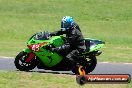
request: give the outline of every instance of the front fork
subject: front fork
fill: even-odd
[[[30,62],[36,55],[32,52],[33,51],[28,48],[27,48],[23,50],[23,52],[28,54],[28,55],[25,61],[28,62]]]

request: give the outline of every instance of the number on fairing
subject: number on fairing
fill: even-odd
[[[40,45],[33,45],[32,48],[33,51],[39,51],[39,49]]]

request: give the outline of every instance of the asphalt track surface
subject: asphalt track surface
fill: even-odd
[[[132,63],[114,63],[102,62],[98,62],[98,63],[94,71],[89,74],[130,74],[132,77]],[[0,71],[17,71],[17,69],[15,67],[14,63],[14,59],[12,58],[5,57],[7,58],[3,57],[0,57]],[[70,71],[54,71],[39,69],[36,68],[30,72],[37,72],[46,73],[61,74],[59,73],[64,74],[74,74]]]

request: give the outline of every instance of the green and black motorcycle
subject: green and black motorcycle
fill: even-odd
[[[50,48],[57,47],[58,47],[64,44],[66,39],[65,38],[64,36],[55,36],[51,37],[49,32],[40,32],[35,34],[28,40],[27,44],[27,48],[21,51],[16,57],[14,62],[17,69],[19,69],[21,71],[28,71],[33,69],[37,66],[40,69],[48,70],[59,71],[71,71],[76,74],[77,70],[76,72],[75,69],[70,68],[72,67],[67,66],[66,62],[64,60],[65,56],[60,53],[50,51]],[[99,49],[103,47],[105,43],[106,42],[104,42],[100,40],[88,38],[85,38],[86,52],[81,54],[76,57],[78,57],[77,62],[77,64],[82,65],[85,70],[86,74],[90,73],[91,72],[95,69],[97,62],[96,56],[100,55],[102,53]]]

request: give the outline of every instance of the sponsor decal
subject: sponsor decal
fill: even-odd
[[[76,80],[78,84],[82,85],[86,83],[117,83],[115,84],[119,83],[123,84],[124,83],[130,83],[131,81],[131,76],[128,74],[90,74],[86,75],[78,75],[76,76]]]

